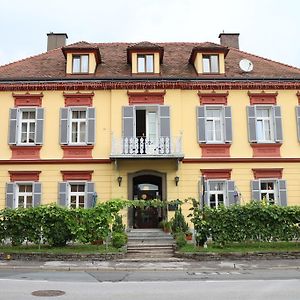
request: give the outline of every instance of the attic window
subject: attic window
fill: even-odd
[[[215,54],[210,54],[212,55],[203,55],[202,59],[203,69],[203,73],[219,73],[219,55]]]
[[[137,57],[137,72],[140,73],[154,73],[154,55],[152,54],[138,54]]]
[[[72,60],[72,73],[88,73],[89,71],[89,55],[85,54],[86,55],[73,55]]]

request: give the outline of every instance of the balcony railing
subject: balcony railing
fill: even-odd
[[[183,157],[182,148],[182,137],[160,137],[156,139],[150,139],[146,137],[135,137],[115,138],[113,135],[112,140],[112,147],[111,158],[140,158],[144,157],[155,158],[163,157],[178,158]]]

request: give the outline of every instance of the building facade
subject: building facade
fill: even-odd
[[[204,188],[203,202],[212,207],[265,199],[271,204],[286,205],[300,205],[300,69],[259,57],[239,50],[238,34],[220,34],[220,44],[210,43],[94,43],[80,42],[65,46],[67,35],[50,33],[48,37],[48,52],[0,67],[1,132],[0,147],[0,207],[29,207],[42,204],[55,203],[69,207],[90,207],[99,202],[117,198],[126,199],[160,199],[164,201],[191,197],[199,199]],[[158,222],[169,214],[165,209],[151,209],[144,211],[130,209],[123,213],[129,227],[158,227]],[[189,208],[186,204],[184,210],[186,214]]]

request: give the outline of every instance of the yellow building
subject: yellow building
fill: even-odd
[[[0,143],[0,207],[29,207],[41,204],[56,203],[70,207],[89,207],[100,201],[116,198],[129,199],[153,199],[170,200],[192,198],[202,199],[201,194],[204,189],[203,201],[209,206],[228,205],[266,198],[268,202],[283,205],[300,205],[300,69],[259,57],[239,50],[238,34],[220,34],[220,44],[210,43],[93,43],[81,42],[65,46],[67,35],[50,33],[48,37],[48,52],[0,67],[0,125],[2,136]],[[166,217],[168,212],[163,209],[151,209],[145,212],[129,209],[126,213],[127,225],[140,228],[157,227],[160,220]],[[188,209],[187,204],[184,208],[186,214]]]

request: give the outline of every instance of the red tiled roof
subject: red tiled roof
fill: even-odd
[[[85,78],[98,79],[129,79],[136,75],[131,75],[131,68],[127,61],[127,47],[155,45],[164,49],[164,58],[159,75],[151,75],[159,78],[170,79],[206,78],[210,75],[197,75],[193,65],[189,63],[189,59],[194,47],[199,48],[224,47],[217,44],[205,42],[206,43],[160,43],[152,44],[148,42],[142,42],[141,44],[125,43],[94,43],[80,42],[65,47],[65,49],[80,48],[99,49],[101,56],[101,62],[98,66],[95,74],[83,75],[66,75],[65,71],[66,63],[65,58],[61,49],[56,49],[6,65],[0,67],[0,80],[11,80],[16,79],[23,80],[38,79],[42,80],[53,79]],[[264,79],[265,78],[295,78],[300,79],[300,69],[283,64],[238,50],[234,48],[230,48],[225,59],[225,75],[219,78],[233,78],[237,79],[250,78]],[[251,60],[254,66],[253,71],[246,73],[239,68],[239,61],[244,58]],[[140,74],[139,77],[144,78]]]

